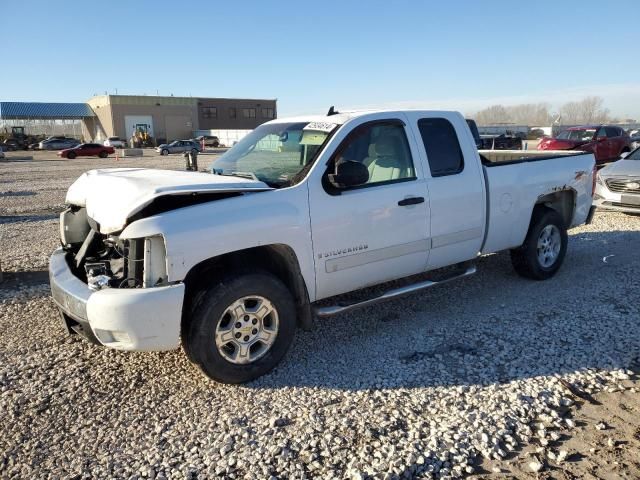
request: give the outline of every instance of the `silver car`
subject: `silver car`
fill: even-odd
[[[628,154],[623,153],[621,159],[615,162],[609,164],[600,170],[597,175],[594,199],[594,205],[600,208],[611,210],[615,210],[627,213],[640,214],[640,149],[637,149]]]
[[[39,150],[61,150],[65,149],[72,148],[80,144],[78,140],[72,138],[60,137],[51,137],[45,140],[44,140],[39,143]]]
[[[202,151],[200,145],[196,142],[192,140],[177,140],[167,144],[162,144],[158,146],[155,150],[162,155],[167,155],[170,153],[182,153],[186,151],[190,151],[195,150],[198,152]]]

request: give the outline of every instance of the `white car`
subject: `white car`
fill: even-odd
[[[105,146],[116,148],[125,148],[126,146],[125,142],[118,137],[116,136],[114,137],[110,137],[102,143]]]
[[[212,163],[212,173],[127,168],[96,170],[84,173],[69,189],[65,200],[69,207],[60,217],[61,245],[50,259],[51,291],[68,331],[82,334],[95,343],[121,350],[169,350],[183,346],[189,358],[216,381],[235,383],[249,381],[271,370],[283,357],[294,338],[296,327],[311,328],[313,320],[421,290],[475,273],[474,262],[480,255],[510,249],[514,269],[522,276],[540,281],[552,277],[563,263],[568,242],[567,230],[591,220],[596,159],[589,153],[567,152],[479,151],[463,116],[453,111],[379,111],[336,113],[326,115],[273,120],[258,127]],[[452,265],[441,281],[405,280],[403,286],[382,288],[350,304],[331,297]]]

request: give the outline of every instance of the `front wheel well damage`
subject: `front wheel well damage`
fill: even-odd
[[[295,300],[298,325],[307,331],[312,328],[312,315],[307,288],[295,253],[289,246],[281,244],[274,244],[235,251],[205,260],[191,268],[184,280],[186,286],[181,328],[183,335],[188,324],[191,310],[205,290],[231,273],[264,271],[272,274],[282,281],[290,291]]]

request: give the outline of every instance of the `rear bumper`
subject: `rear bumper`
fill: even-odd
[[[119,289],[105,289],[98,291],[91,291],[86,284],[74,276],[67,262],[66,253],[61,249],[57,249],[51,257],[49,270],[51,289],[53,298],[63,315],[63,320],[67,330],[81,334],[90,340],[97,340],[100,344],[114,349],[139,351],[168,350],[177,348],[180,344],[180,328],[185,285],[180,284],[151,288]]]

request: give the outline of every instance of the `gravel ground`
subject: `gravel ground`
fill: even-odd
[[[476,276],[406,298],[321,321],[313,332],[300,332],[285,361],[270,374],[244,387],[220,385],[205,379],[180,351],[164,353],[127,353],[103,349],[62,333],[46,281],[47,257],[57,244],[57,212],[61,209],[66,189],[82,171],[99,166],[130,165],[182,168],[181,156],[155,157],[123,161],[88,159],[58,162],[39,152],[33,161],[13,161],[11,152],[7,162],[0,162],[0,258],[6,278],[0,298],[0,478],[413,478],[456,477],[472,474],[501,478],[499,471],[524,478],[535,474],[555,478],[582,443],[570,445],[563,455],[561,443],[596,416],[576,421],[585,402],[566,387],[566,381],[582,396],[623,393],[638,414],[640,402],[636,374],[640,359],[640,217],[598,212],[592,225],[572,230],[566,264],[555,278],[545,282],[527,281],[516,276],[505,253],[481,258]],[[613,475],[630,478],[640,477],[637,445],[620,437],[614,446],[621,460]],[[640,441],[640,415],[634,415]],[[606,458],[592,451],[596,464]]]

